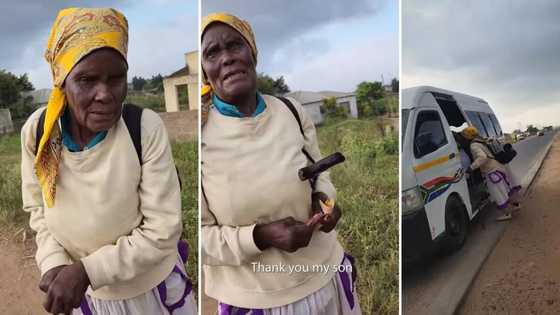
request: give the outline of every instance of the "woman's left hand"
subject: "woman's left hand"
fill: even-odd
[[[341,211],[336,202],[331,213],[323,217],[319,222],[321,225],[320,231],[327,233],[334,229],[341,216]],[[314,192],[312,195],[312,207],[313,215],[317,213],[322,213],[322,208],[320,202],[321,200],[324,204],[329,198],[325,193],[321,192]]]
[[[52,282],[49,287],[47,294],[46,300],[43,305],[46,311],[53,314],[70,314],[74,308],[79,307],[81,302],[90,283],[89,278],[81,261],[79,261],[63,268]]]

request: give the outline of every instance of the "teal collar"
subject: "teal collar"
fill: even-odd
[[[213,97],[213,103],[217,110],[223,115],[231,117],[236,117],[241,118],[246,116],[238,110],[237,106],[227,103],[222,100],[214,94]],[[260,93],[257,92],[256,96],[257,100],[257,105],[255,110],[251,117],[255,117],[262,113],[266,109],[266,105],[263,98]]]
[[[67,106],[61,118],[61,124],[62,142],[65,147],[67,147],[70,152],[77,152],[82,151],[77,143],[74,142],[70,133],[70,126],[71,122],[69,110]],[[88,143],[84,148],[84,150],[89,149],[93,147],[104,139],[108,131],[101,131],[96,134]]]

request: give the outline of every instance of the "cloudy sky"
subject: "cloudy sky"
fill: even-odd
[[[380,81],[382,74],[386,84],[394,77],[398,77],[398,0],[378,0],[332,1],[310,0],[303,1],[293,0],[278,1],[272,0],[243,0],[235,1],[213,0],[202,0],[202,14],[225,11],[236,15],[246,20],[253,26],[259,51],[257,70],[275,77],[284,76],[291,90],[326,90],[353,91],[361,81]]]
[[[560,125],[560,26],[558,20],[560,1],[548,1],[498,0],[494,1],[476,0],[461,1],[445,0],[403,0],[402,27],[402,88],[420,85],[431,85],[478,96],[487,100],[492,105],[506,132],[520,127],[525,129],[528,124],[543,125]]]
[[[66,7],[113,7],[124,13],[129,23],[129,80],[136,75],[147,77],[157,74],[168,75],[184,66],[184,53],[198,48],[198,5],[196,0],[104,0],[92,1],[34,0],[16,1],[0,0],[0,67],[19,75],[27,72],[35,88],[50,88],[52,83],[49,68],[43,57],[50,29],[59,10]]]

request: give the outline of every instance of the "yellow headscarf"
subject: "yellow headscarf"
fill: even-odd
[[[56,180],[61,153],[61,134],[57,121],[62,114],[66,101],[66,96],[62,87],[67,76],[78,62],[84,57],[96,49],[108,47],[117,50],[126,61],[128,38],[128,24],[124,15],[114,9],[104,8],[68,8],[60,11],[52,27],[48,41],[45,57],[50,66],[53,78],[53,89],[46,109],[44,125],[44,132],[40,140],[35,161],[35,169],[47,206],[53,207],[56,193]]]
[[[468,140],[472,140],[476,138],[479,134],[478,129],[472,126],[469,126],[461,131],[462,136]]]
[[[202,18],[201,35],[201,40],[204,33],[209,26],[214,23],[223,23],[231,27],[241,34],[248,44],[252,51],[252,55],[256,64],[258,51],[257,50],[255,36],[249,23],[233,15],[226,13],[212,13]],[[203,125],[206,122],[211,102],[211,96],[212,88],[208,81],[203,70],[203,85],[201,89],[202,107],[201,117]]]

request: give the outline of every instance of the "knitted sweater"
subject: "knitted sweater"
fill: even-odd
[[[311,198],[312,190],[309,183],[300,181],[297,174],[298,169],[307,165],[309,161],[300,149],[305,148],[316,162],[321,158],[313,123],[299,104],[292,100],[302,121],[305,137],[301,134],[297,121],[286,105],[276,98],[264,95],[266,108],[259,116],[239,118],[222,115],[214,108],[210,110],[208,120],[202,129],[202,183],[203,187],[202,210],[202,255],[206,294],[227,304],[248,308],[271,308],[292,303],[320,289],[330,281],[336,272],[331,268],[322,273],[318,266],[333,266],[342,262],[343,250],[337,239],[335,230],[327,233],[316,230],[308,246],[291,253],[274,248],[262,251],[254,244],[253,231],[256,224],[264,224],[291,216],[295,219],[303,222],[311,216]],[[315,190],[324,192],[331,198],[335,198],[336,193],[327,173],[323,173],[318,179]],[[301,268],[299,273],[288,268]]]
[[[487,174],[493,171],[498,170],[505,172],[505,167],[493,158],[494,157],[487,146],[477,141],[472,141],[470,145],[470,149],[473,157],[473,161],[471,165],[472,169],[480,168],[480,170],[483,174]]]
[[[152,289],[167,277],[172,270],[177,258],[177,243],[182,230],[180,190],[165,127],[158,115],[149,110],[144,110],[141,121],[142,165],[140,164],[128,130],[122,118],[110,129],[103,140],[90,149],[78,152],[71,152],[63,146],[56,186],[56,197],[54,207],[46,208],[34,171],[34,153],[36,130],[42,108],[30,116],[21,131],[22,147],[22,187],[23,209],[30,213],[30,227],[37,232],[36,238],[37,246],[36,260],[42,275],[54,267],[81,260],[91,282],[90,295],[100,299],[124,299],[136,296]]]

